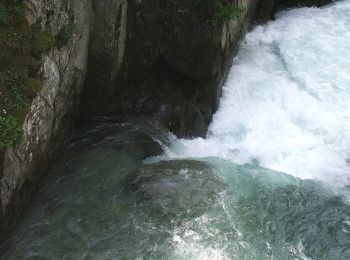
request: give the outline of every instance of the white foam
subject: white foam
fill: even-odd
[[[174,249],[171,253],[171,259],[216,259],[221,260],[232,259],[227,256],[224,249],[220,243],[216,245],[214,243],[210,246],[202,244],[202,241],[209,238],[216,238],[220,231],[215,229],[214,227],[208,228],[205,227],[211,226],[213,219],[205,215],[201,216],[191,221],[184,222],[182,225],[175,229],[173,235],[171,239]],[[201,228],[198,231],[198,225]]]
[[[325,8],[303,8],[281,13],[276,21],[271,22],[265,26],[259,26],[247,35],[224,87],[219,110],[215,114],[206,139],[181,140],[172,148],[171,157],[200,157],[215,156],[231,160],[236,163],[246,163],[256,160],[264,167],[294,175],[303,178],[315,178],[342,184],[349,182],[350,168],[346,161],[350,156],[350,7],[350,1],[344,1]]]

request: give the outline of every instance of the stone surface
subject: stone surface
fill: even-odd
[[[70,150],[68,151],[73,151],[77,150],[79,153],[83,150],[88,150],[92,147],[103,147],[108,148],[129,154],[137,157],[141,159],[145,159],[151,156],[158,156],[163,153],[162,142],[168,140],[161,140],[161,134],[167,131],[160,125],[157,126],[156,134],[154,128],[157,123],[154,119],[142,118],[135,120],[130,119],[126,124],[124,120],[120,123],[112,122],[103,119],[95,120],[94,125],[89,125],[75,133],[69,146]]]
[[[305,7],[320,6],[325,5],[332,2],[332,0],[261,0],[259,4],[257,19],[258,24],[259,23],[265,23],[267,22],[274,17],[274,14],[278,11],[287,8],[296,7],[300,7],[307,6]]]
[[[48,54],[44,56],[41,71],[43,82],[43,87],[41,91],[33,101],[23,126],[23,142],[3,152],[1,168],[4,168],[0,176],[0,234],[12,226],[32,196],[39,182],[44,171],[53,157],[62,145],[73,123],[74,116],[83,84],[87,63],[87,56],[89,36],[89,19],[91,7],[89,0],[71,0],[67,1],[57,0],[26,0],[28,22],[33,23],[40,22],[43,28],[54,35],[58,35],[66,25],[74,24],[75,29],[66,46],[59,48],[57,46],[50,50]]]
[[[175,107],[167,106],[162,107],[162,117],[165,124],[169,129],[171,131],[177,134],[177,136],[185,138],[190,138],[194,136],[202,137],[205,138],[208,126],[203,115],[201,113],[192,103],[184,103]]]
[[[133,0],[129,1],[98,1],[93,1],[95,22],[91,32],[92,38],[89,55],[89,64],[83,99],[83,113],[86,118],[96,115],[131,115],[158,114],[162,118],[164,107],[173,109],[172,124],[183,124],[169,127],[176,135],[189,137],[203,136],[203,131],[198,131],[192,127],[197,124],[182,119],[195,110],[200,114],[196,118],[208,125],[211,120],[212,114],[216,111],[221,93],[221,87],[226,78],[234,56],[238,48],[240,41],[254,20],[258,2],[257,0],[242,0],[233,1],[244,9],[239,18],[226,21],[218,21],[214,14],[215,0],[207,0],[203,2],[162,0],[146,1]],[[105,28],[99,28],[98,24],[103,24]],[[164,121],[169,122],[169,114]]]
[[[329,3],[333,1],[331,0],[275,0],[275,7],[278,11],[279,8],[292,7],[305,6],[309,7],[314,6],[321,6]]]

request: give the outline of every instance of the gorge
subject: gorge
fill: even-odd
[[[275,11],[282,9],[281,1],[237,1],[244,8],[228,20],[207,20],[211,14],[204,8],[196,12],[196,1],[182,8],[180,1],[92,1],[71,1],[67,6],[58,0],[48,2],[30,0],[28,4],[28,21],[33,22],[38,19],[56,34],[74,17],[75,30],[66,46],[54,48],[43,59],[42,69],[44,84],[41,94],[46,100],[34,99],[24,125],[24,142],[6,149],[1,174],[1,230],[14,225],[17,217],[36,190],[44,174],[45,178],[23,218],[1,246],[1,259],[43,258],[48,259],[112,259],[116,258],[209,259],[348,259],[350,255],[350,201],[349,178],[350,108],[348,104],[350,79],[347,70],[349,64],[350,1],[342,1],[319,8],[299,8],[278,13],[274,21],[255,26],[245,38],[245,33],[255,21],[268,21]],[[76,121],[80,124],[66,148],[62,149]],[[314,6],[315,1],[297,2],[289,1],[283,5],[309,4]],[[74,15],[63,15],[68,10],[73,10]]]

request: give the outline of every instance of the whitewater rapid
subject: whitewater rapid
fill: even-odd
[[[206,139],[199,138],[194,140],[178,140],[168,154],[172,158],[196,158],[213,156],[226,159],[239,164],[256,163],[263,167],[293,175],[305,179],[315,179],[330,182],[334,185],[349,185],[350,181],[349,151],[350,143],[350,1],[343,1],[324,8],[303,8],[281,12],[276,19],[263,26],[258,26],[246,36],[223,89],[223,93],[218,110],[209,129]]]

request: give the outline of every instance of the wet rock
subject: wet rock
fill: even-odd
[[[178,137],[185,138],[189,138],[195,136],[201,137],[205,137],[207,131],[208,125],[204,117],[198,109],[197,107],[190,103],[187,103],[173,107],[167,108],[166,107],[165,111],[161,111],[163,116],[162,118],[169,130],[177,134]]]
[[[99,146],[111,148],[111,149],[130,154],[139,158],[144,159],[151,156],[157,156],[162,154],[163,150],[161,145],[143,132],[139,131],[129,132],[117,131],[103,138],[96,143],[92,144],[90,146]]]
[[[139,140],[135,140],[133,139],[128,142],[118,143],[113,145],[113,149],[114,148],[123,152],[126,152],[130,154],[136,155],[144,159],[151,156],[157,156],[162,154],[163,150],[159,143],[155,142],[154,140],[147,136],[140,133],[140,135],[136,136],[141,139]]]
[[[75,150],[80,151],[83,149],[88,149],[91,147],[106,147],[133,155],[143,159],[147,158],[147,157],[160,155],[164,152],[160,140],[156,140],[155,138],[161,138],[162,135],[161,130],[153,134],[160,136],[153,136],[152,128],[144,123],[145,124],[135,124],[130,122],[113,124],[109,123],[102,123],[100,120],[96,127],[88,126],[87,130],[83,130],[75,135],[70,146],[73,151]],[[153,124],[157,124],[156,120]]]
[[[41,24],[42,28],[57,37],[68,25],[75,28],[74,33],[68,35],[64,46],[55,46],[43,57],[41,71],[43,79],[43,86],[40,92],[34,99],[26,116],[23,128],[23,139],[22,143],[7,149],[2,154],[0,162],[0,188],[0,236],[14,224],[32,196],[46,168],[66,139],[73,125],[77,110],[77,106],[82,89],[87,65],[87,59],[89,35],[89,23],[91,7],[89,0],[71,0],[67,1],[57,0],[25,0],[27,21],[31,24],[36,23]]]
[[[267,22],[273,17],[275,8],[276,0],[263,0],[265,1],[260,1],[258,11],[257,19],[257,23],[262,24]]]
[[[259,4],[257,19],[258,24],[259,23],[265,23],[272,19],[277,11],[287,8],[298,7],[304,7],[302,6],[310,7],[315,6],[319,7],[328,4],[332,2],[331,0],[262,0]]]
[[[275,8],[276,10],[287,7],[296,7],[305,6],[309,7],[314,6],[322,6],[328,4],[332,2],[332,0],[276,0],[275,3]]]
[[[220,180],[215,171],[211,166],[203,162],[188,160],[176,160],[174,161],[164,161],[152,164],[146,165],[132,172],[127,178],[125,182],[125,188],[126,192],[139,195],[141,199],[150,202],[152,207],[160,208],[163,213],[176,213],[181,211],[185,214],[192,212],[199,212],[203,208],[210,207],[217,198],[219,193],[226,188]]]
[[[157,113],[163,104],[167,104],[173,108],[171,129],[176,135],[184,137],[205,136],[203,117],[207,125],[211,120],[212,114],[216,111],[221,93],[221,88],[227,76],[241,39],[254,21],[258,4],[256,0],[233,1],[243,9],[241,16],[235,19],[227,20],[221,20],[216,17],[215,8],[216,1],[212,0],[201,2],[196,0],[186,1],[155,0],[151,1],[102,1],[94,0],[94,24],[91,31],[92,40],[90,44],[89,64],[83,99],[83,117],[90,117],[96,115],[117,115],[126,114],[134,116]],[[192,119],[196,123],[189,124]]]

